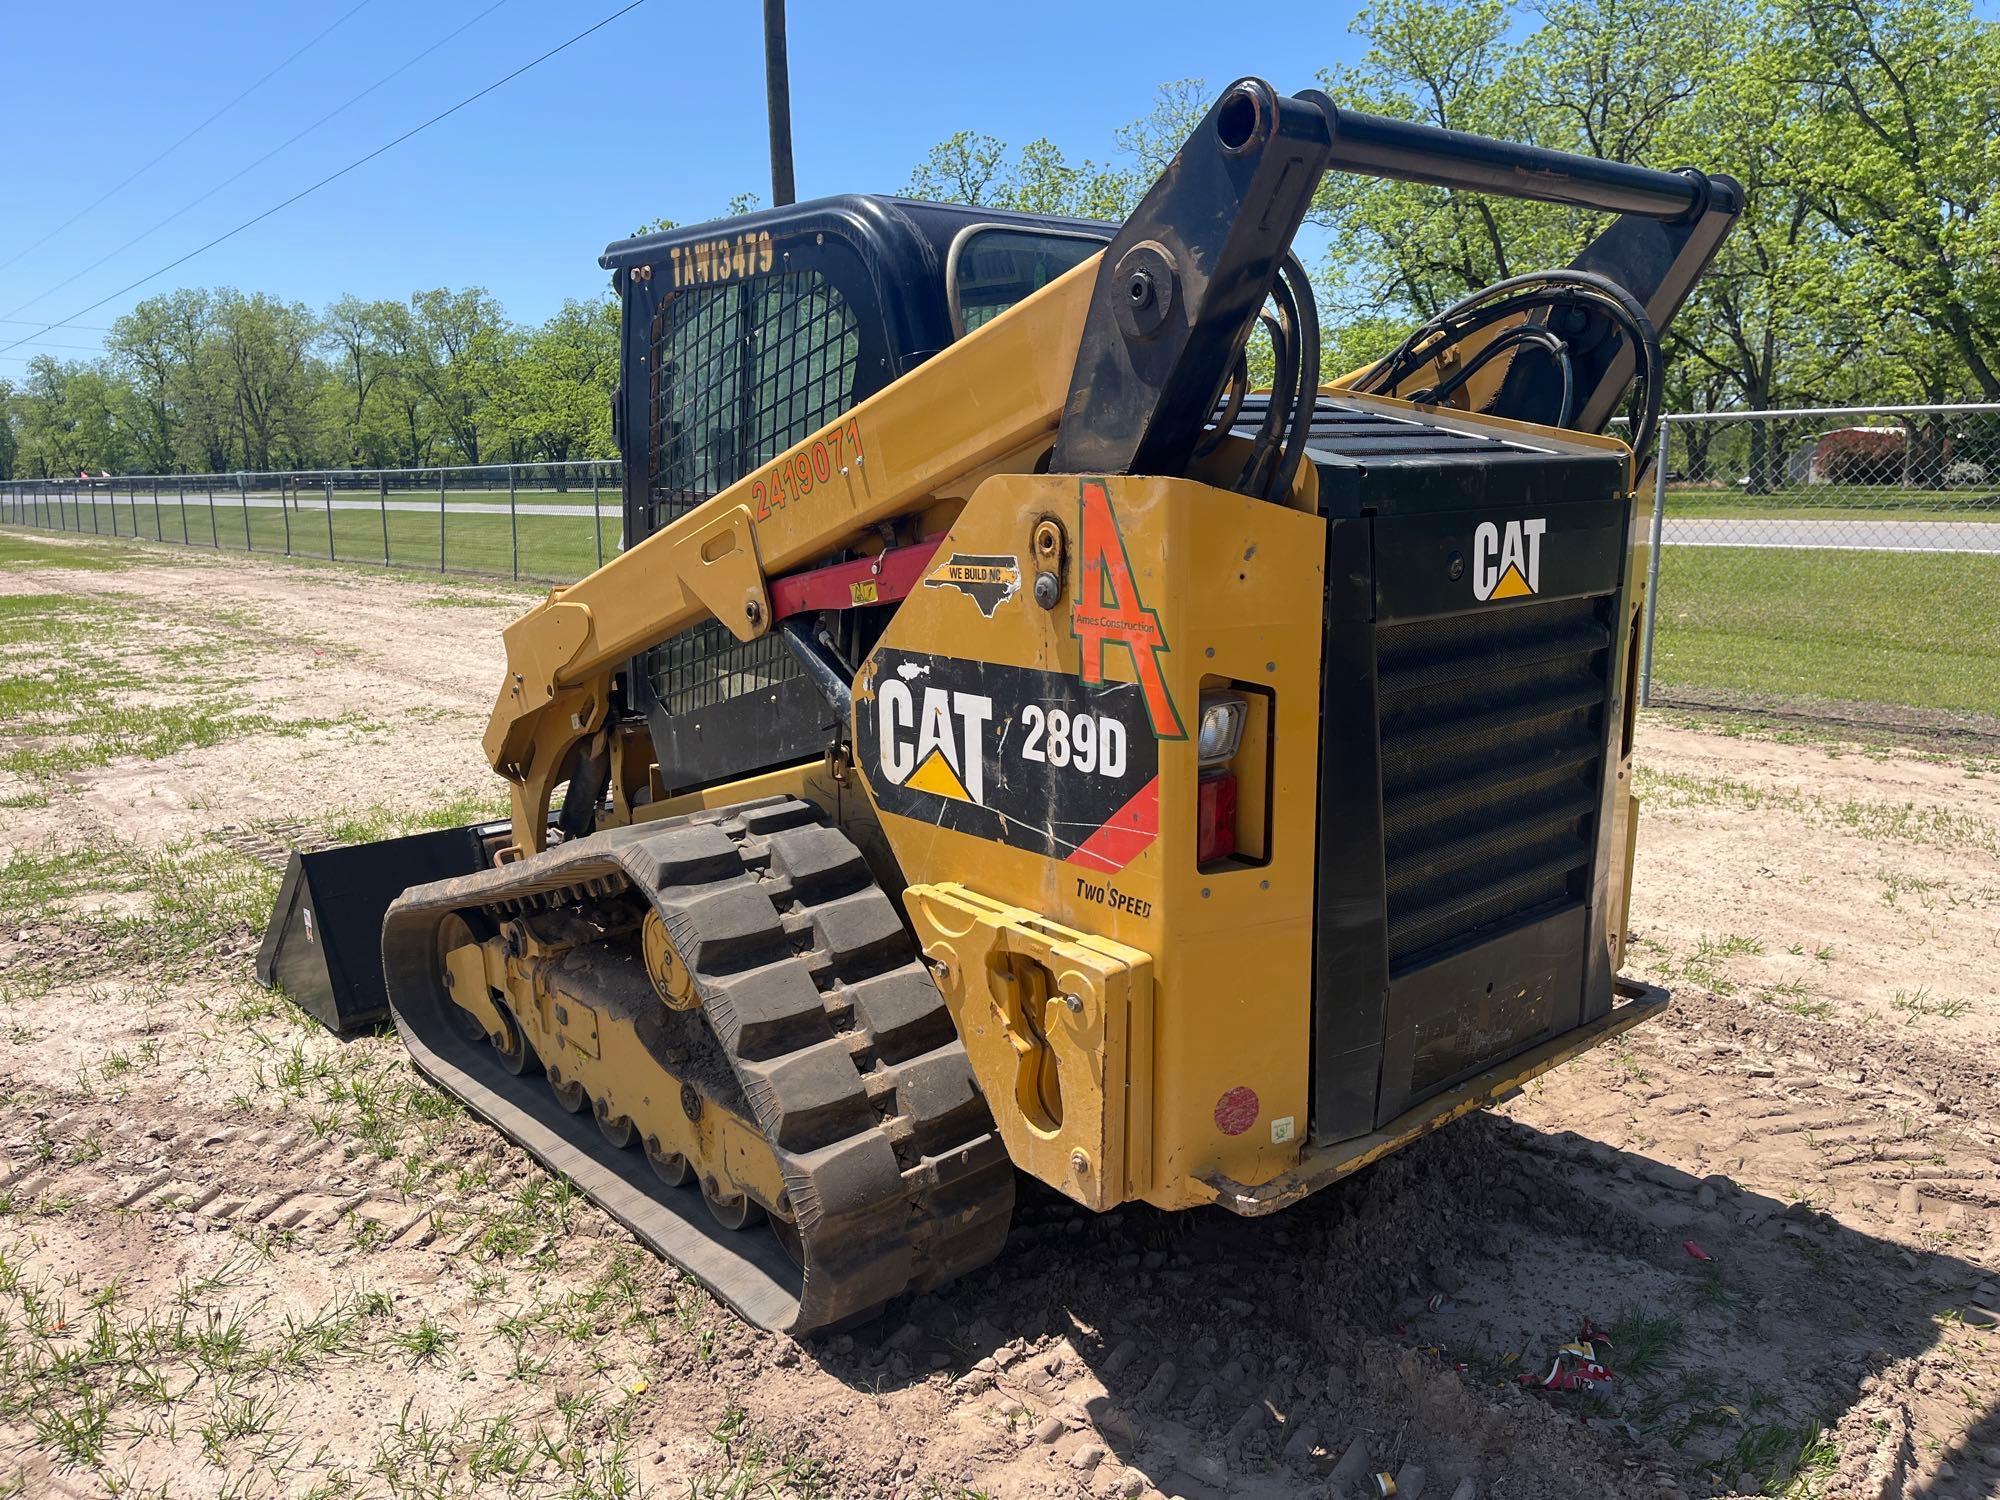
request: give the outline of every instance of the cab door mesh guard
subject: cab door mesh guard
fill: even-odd
[[[755,468],[839,416],[854,402],[860,342],[855,318],[845,298],[818,271],[777,272],[737,284],[680,291],[661,300],[651,330],[647,514],[648,534],[679,518]],[[721,623],[706,620],[645,654],[641,667],[654,699],[670,714],[689,713],[778,686],[799,676],[799,667],[775,634],[742,644]]]

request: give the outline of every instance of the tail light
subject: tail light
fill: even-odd
[[[1226,769],[1204,773],[1198,783],[1197,812],[1197,864],[1204,864],[1232,856],[1236,849],[1235,825],[1236,819],[1237,784],[1235,775]]]
[[[1240,695],[1207,691],[1201,697],[1196,752],[1200,768],[1197,792],[1197,864],[1232,857],[1236,851],[1237,779],[1230,765],[1241,743],[1248,705]]]

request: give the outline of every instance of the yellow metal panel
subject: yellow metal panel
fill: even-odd
[[[1150,958],[1137,950],[1054,923],[1027,909],[985,898],[961,885],[913,886],[905,894],[910,914],[1014,1163],[1091,1208],[1102,1210],[1144,1192],[1150,1182],[1149,1041],[1153,988]]]
[[[1034,669],[1070,681],[1086,671],[1076,607],[1083,585],[1082,486],[1103,485],[1143,612],[1158,624],[1158,650],[1105,643],[1099,665],[1106,681],[1137,683],[1155,662],[1180,729],[1191,730],[1204,677],[1242,682],[1274,694],[1267,787],[1275,813],[1267,861],[1199,871],[1194,857],[1197,767],[1194,739],[1159,737],[1156,835],[1114,869],[1088,859],[1088,829],[1055,829],[1068,843],[1053,856],[882,808],[882,788],[867,781],[865,745],[856,754],[897,861],[913,885],[963,884],[985,898],[1152,955],[1151,1065],[1132,1059],[1130,1078],[1151,1086],[1150,1185],[1133,1194],[1168,1207],[1210,1200],[1200,1173],[1258,1183],[1295,1165],[1307,1130],[1324,525],[1319,517],[1186,480],[999,475],[980,485],[944,541],[939,559],[957,554],[1021,558],[1025,586],[989,612],[958,587],[919,588],[899,611],[856,684],[864,702],[881,689],[875,674],[884,649]],[[1063,590],[1054,610],[1033,599],[1032,532],[1046,518],[1065,529]],[[1023,705],[994,703],[995,715],[1018,715]]]
[[[1665,989],[1628,980],[1617,981],[1618,1001],[1606,1015],[1555,1037],[1409,1109],[1375,1131],[1308,1152],[1296,1168],[1255,1186],[1212,1173],[1202,1181],[1215,1203],[1241,1215],[1254,1217],[1270,1214],[1373,1163],[1474,1110],[1503,1101],[1515,1091],[1556,1066],[1658,1014],[1665,1010],[1670,1000]]]
[[[553,1001],[553,1016],[556,1027],[556,1040],[561,1045],[592,1059],[602,1057],[597,1012],[585,1001],[558,994]]]
[[[1636,852],[1636,832],[1642,800],[1628,791],[1616,805],[1614,849],[1622,852],[1622,874],[1617,905],[1611,918],[1612,966],[1614,972],[1623,967],[1629,930]]]
[[[768,627],[770,610],[748,507],[739,505],[678,537],[673,547],[673,566],[681,579],[709,613],[742,640],[753,640]]]
[[[445,956],[443,977],[453,1002],[479,1020],[489,1038],[503,1037],[505,1024],[493,1002],[487,976],[485,951],[478,943],[468,942],[451,949]]]

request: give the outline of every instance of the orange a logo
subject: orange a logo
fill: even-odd
[[[1129,651],[1155,734],[1160,739],[1182,739],[1186,735],[1166,683],[1160,659],[1170,650],[1155,613],[1143,605],[1103,479],[1084,479],[1080,486],[1079,586],[1072,612],[1072,631],[1081,644],[1081,678],[1087,685],[1104,683],[1103,655],[1106,645],[1121,645]]]

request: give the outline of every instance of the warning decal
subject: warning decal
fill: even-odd
[[[1158,749],[1141,684],[1087,684],[1065,674],[883,648],[877,651],[874,694],[856,701],[856,755],[882,810],[1107,873],[1121,871],[1156,840],[1158,829]]]

